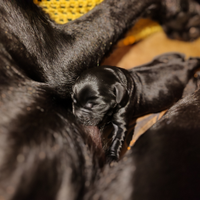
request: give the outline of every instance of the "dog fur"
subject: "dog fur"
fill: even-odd
[[[200,185],[200,165],[199,156],[200,148],[199,144],[200,138],[200,126],[199,122],[200,118],[200,89],[193,94],[187,96],[183,99],[179,101],[172,107],[168,111],[164,116],[140,137],[132,148],[118,164],[114,164],[111,169],[106,168],[100,178],[95,184],[92,190],[87,194],[86,199],[107,199],[108,195],[110,200],[121,199],[130,200],[128,199],[144,200],[161,199],[165,200],[172,199],[181,199],[185,200],[190,199],[195,200],[200,198],[199,183]],[[109,187],[105,184],[106,181],[108,183]]]
[[[91,139],[81,128],[71,113],[71,107],[70,92],[75,80],[83,70],[98,64],[104,55],[111,47],[135,21],[153,1],[146,1],[141,4],[134,0],[127,3],[123,1],[107,0],[79,19],[64,25],[57,25],[53,22],[30,0],[19,0],[13,1],[1,0],[0,8],[0,105],[1,118],[0,123],[0,145],[1,149],[0,178],[0,197],[6,199],[60,199],[70,197],[70,199],[80,199],[92,184],[98,171],[104,163],[104,159],[101,150],[96,147]],[[93,153],[88,153],[84,143],[88,144]],[[68,190],[64,190],[67,185]]]
[[[58,25],[53,22],[30,0],[0,0],[0,159],[0,198],[7,200],[37,200],[83,199],[87,199],[98,181],[104,172],[105,159],[101,148],[96,146],[90,136],[82,128],[71,113],[71,102],[70,95],[72,86],[81,72],[99,64],[104,56],[118,40],[152,4],[161,5],[159,0],[146,0],[142,1],[131,0],[127,1],[121,0],[106,0],[84,16],[65,25]],[[108,189],[107,194],[110,195],[113,189],[109,182],[103,182]],[[125,180],[123,174],[116,174],[117,177]],[[107,166],[108,172],[115,172],[111,169]],[[92,195],[93,200],[96,197]]]
[[[92,68],[83,72],[77,80],[73,88],[72,98],[73,100],[73,112],[79,121],[85,125],[104,127],[107,123],[112,123],[114,130],[112,136],[112,142],[108,154],[111,160],[119,160],[120,153],[128,133],[130,138],[132,138],[133,132],[128,132],[129,124],[137,118],[146,114],[159,112],[168,108],[181,98],[184,89],[190,79],[193,78],[195,72],[200,66],[200,58],[191,58],[185,62],[184,55],[175,53],[160,55],[151,62],[142,66],[136,67],[127,71],[124,69],[112,66],[104,66],[97,68]],[[129,145],[130,140],[127,144]]]

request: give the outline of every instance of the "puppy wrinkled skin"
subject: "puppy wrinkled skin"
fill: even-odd
[[[107,0],[82,17],[65,25],[58,25],[53,22],[30,0],[0,0],[0,159],[0,199],[35,200],[71,199],[81,199],[91,186],[95,180],[94,176],[105,163],[100,149],[96,147],[91,139],[81,128],[71,113],[71,105],[70,94],[71,88],[79,74],[84,70],[99,63],[102,58],[125,32],[151,3],[157,1],[144,1],[143,3],[133,0],[126,2],[122,0]],[[89,153],[86,144],[92,149]]]
[[[140,17],[154,4],[162,14],[164,18],[163,22],[168,20],[161,11],[167,10],[160,0],[106,0],[82,17],[65,25],[58,25],[53,22],[30,0],[0,0],[0,200],[59,200],[68,199],[72,200],[91,199],[96,199],[100,188],[95,192],[96,183],[101,182],[100,186],[105,188],[102,199],[112,199],[113,193],[124,199],[133,199],[130,195],[136,186],[132,183],[133,171],[132,157],[117,171],[107,166],[105,171],[105,157],[102,151],[101,142],[94,136],[99,134],[97,127],[93,127],[88,131],[84,129],[71,113],[71,90],[77,78],[84,70],[98,65],[111,48]],[[149,167],[154,159],[159,163],[160,159],[150,154],[151,160],[144,165]],[[162,146],[155,146],[156,152],[161,152]],[[141,189],[138,195],[142,197],[145,188]],[[182,7],[178,6],[177,13],[182,12]],[[145,174],[144,180],[148,183],[149,177]],[[141,167],[146,159],[140,158]],[[168,21],[177,20],[172,18]],[[176,152],[175,146],[172,151]],[[112,193],[113,189],[118,192]],[[115,183],[114,188],[111,182]],[[184,150],[191,147],[187,146]],[[190,3],[191,1],[183,0]],[[184,154],[188,155],[185,150]]]
[[[134,0],[127,1],[121,0],[106,0],[81,18],[64,25],[58,25],[53,22],[30,0],[0,0],[0,159],[0,198],[8,200],[46,199],[50,200],[59,199],[81,199],[95,181],[95,176],[104,164],[104,157],[101,149],[96,146],[90,136],[82,128],[71,113],[71,103],[70,94],[73,83],[83,70],[98,65],[102,58],[126,31],[138,19],[148,6],[159,1],[155,0],[141,2]]]
[[[200,58],[191,58],[185,61],[183,54],[173,53],[159,56],[149,63],[145,65],[133,68],[128,71],[124,69],[111,66],[102,66],[98,68],[94,68],[87,70],[81,74],[73,88],[72,98],[73,100],[73,113],[79,121],[85,125],[93,125],[101,126],[111,122],[113,126],[114,130],[112,137],[112,143],[108,153],[114,160],[118,159],[124,141],[127,135],[129,124],[135,119],[146,114],[163,110],[168,108],[181,98],[184,89],[190,79],[194,76],[195,70],[200,67]],[[131,134],[132,137],[133,132]]]

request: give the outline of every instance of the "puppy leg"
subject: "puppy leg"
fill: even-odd
[[[112,141],[108,149],[107,150],[107,160],[110,164],[112,161],[116,161],[126,152],[128,145],[129,145],[132,138],[132,136],[134,132],[134,128],[136,123],[135,120],[130,120],[132,113],[132,109],[130,109],[126,106],[118,110],[113,116],[112,120],[112,124],[114,128],[112,134]]]
[[[112,143],[109,149],[107,157],[108,157],[108,162],[112,162],[114,160],[118,160],[119,158],[120,153],[122,146],[123,143],[127,132],[127,125],[123,117],[121,117],[121,113],[119,110],[120,114],[115,114],[114,118],[116,119],[114,120],[113,120],[112,124],[114,128],[114,130],[112,138]],[[124,113],[125,113],[125,111],[121,111]]]

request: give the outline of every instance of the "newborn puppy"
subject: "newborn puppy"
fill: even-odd
[[[92,126],[96,125],[100,128],[104,127],[106,123],[112,123],[114,130],[112,137],[112,143],[108,153],[109,160],[118,160],[123,143],[128,130],[129,123],[138,117],[149,113],[156,112],[169,108],[176,101],[181,98],[184,89],[190,78],[192,78],[195,70],[199,66],[200,62],[199,58],[191,58],[185,62],[183,54],[165,54],[156,58],[150,63],[143,66],[134,68],[128,71],[124,69],[112,66],[104,66],[87,70],[78,78],[72,89],[72,98],[73,102],[72,106],[74,114],[81,123]]]
[[[0,159],[0,199],[13,200],[33,200],[88,199],[84,197],[87,191],[92,191],[94,183],[98,180],[104,160],[99,142],[94,135],[96,127],[89,127],[91,134],[84,132],[69,111],[71,104],[68,100],[72,87],[77,77],[87,68],[98,65],[104,56],[119,39],[138,19],[147,8],[154,3],[159,4],[165,2],[157,0],[146,0],[142,1],[134,0],[106,0],[78,19],[63,25],[56,24],[38,8],[33,4],[33,0],[0,0]],[[104,185],[109,189],[111,187],[108,181],[104,180]],[[121,183],[116,189],[123,188]],[[177,9],[178,14],[182,10]]]

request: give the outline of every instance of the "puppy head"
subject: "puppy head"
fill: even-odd
[[[72,89],[72,98],[73,102],[72,104],[73,112],[76,117],[82,124],[87,125],[94,126],[98,125],[106,118],[113,114],[114,110],[121,101],[126,91],[119,81],[115,74],[111,71],[104,67],[97,68],[93,68],[86,71],[78,78],[75,84]]]

